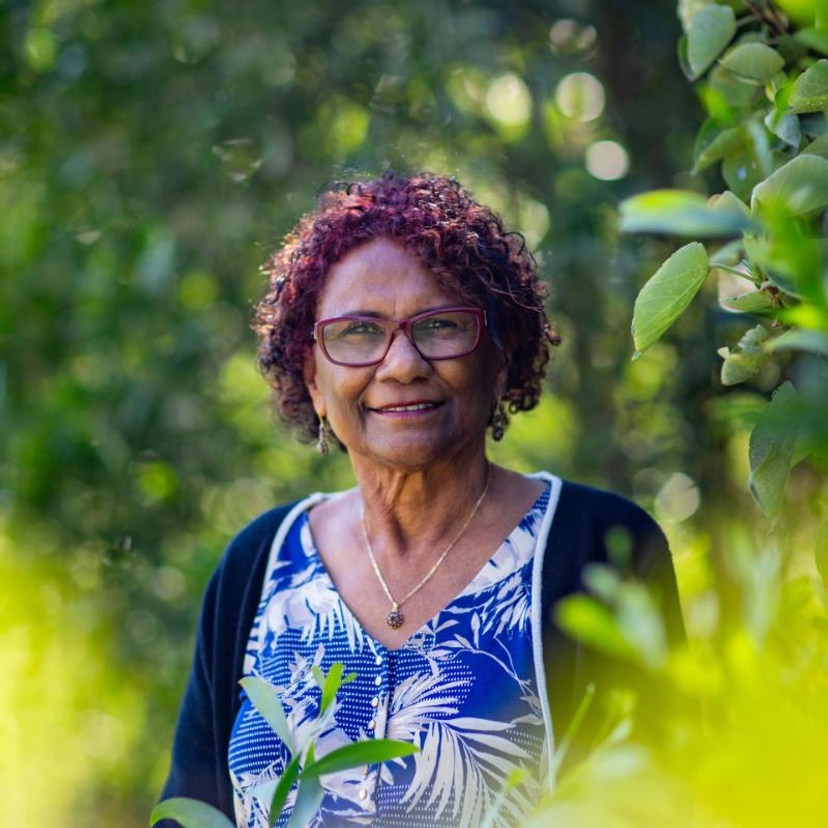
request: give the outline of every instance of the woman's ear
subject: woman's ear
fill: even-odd
[[[320,419],[326,415],[326,410],[322,393],[317,382],[317,374],[315,356],[311,349],[305,357],[303,365],[303,378],[316,411]]]

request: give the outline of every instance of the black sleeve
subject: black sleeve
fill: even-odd
[[[228,750],[230,735],[239,706],[238,681],[241,675],[247,642],[258,605],[271,544],[279,525],[293,504],[268,512],[256,519],[231,542],[210,581],[203,600],[192,666],[179,714],[173,743],[170,770],[161,798],[190,797],[211,804],[233,819],[233,797],[228,768]],[[158,823],[159,828],[175,828],[177,823],[167,820]]]
[[[671,555],[665,536],[654,520],[641,508],[621,496],[565,481],[548,539],[543,568],[542,599],[545,668],[555,737],[558,743],[566,731],[589,685],[595,687],[595,697],[566,758],[564,771],[582,759],[600,737],[614,691],[626,688],[634,691],[638,699],[636,722],[643,739],[655,738],[663,718],[667,691],[656,674],[635,663],[620,660],[570,638],[556,623],[555,606],[563,597],[584,590],[583,569],[591,563],[605,562],[617,567],[624,574],[640,578],[650,587],[658,603],[669,645],[674,646],[686,640]]]

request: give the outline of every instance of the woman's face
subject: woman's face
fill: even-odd
[[[502,392],[506,373],[505,360],[484,330],[478,349],[463,357],[430,362],[422,357],[402,330],[397,332],[382,363],[361,368],[331,364],[316,344],[305,366],[305,379],[318,415],[327,417],[336,435],[346,447],[354,465],[373,463],[400,469],[422,469],[438,461],[455,461],[464,456],[473,457],[483,452],[487,425],[493,405]],[[317,308],[317,320],[353,314],[400,319],[444,307],[469,306],[469,301],[442,288],[424,264],[415,256],[388,239],[380,238],[352,250],[330,268]]]

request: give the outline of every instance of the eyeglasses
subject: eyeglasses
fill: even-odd
[[[314,338],[329,361],[338,365],[353,367],[364,367],[381,363],[389,352],[393,338],[397,331],[402,330],[422,357],[430,361],[459,358],[472,352],[478,347],[486,320],[485,312],[481,308],[450,307],[421,313],[406,319],[389,319],[380,317],[353,315],[319,320],[314,324]]]

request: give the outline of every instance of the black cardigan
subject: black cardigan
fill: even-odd
[[[567,754],[566,767],[586,751],[598,728],[601,696],[619,684],[634,687],[646,697],[638,710],[651,716],[638,716],[645,734],[657,730],[663,690],[645,670],[629,663],[620,663],[569,638],[556,625],[553,608],[561,598],[583,589],[582,570],[587,563],[608,561],[608,537],[620,528],[630,540],[631,572],[652,586],[659,598],[669,642],[682,642],[684,633],[671,557],[662,531],[647,513],[619,495],[564,481],[547,541],[542,576],[543,645],[549,702],[557,740],[564,733],[589,683],[596,686],[596,700],[579,732],[576,745]],[[233,819],[233,796],[228,767],[228,748],[232,728],[240,705],[238,685],[250,631],[259,604],[266,565],[275,532],[295,503],[272,509],[256,519],[231,541],[208,585],[202,607],[193,663],[180,712],[173,746],[171,769],[161,798],[185,796],[211,803]],[[158,825],[171,828],[177,824],[166,820]]]

